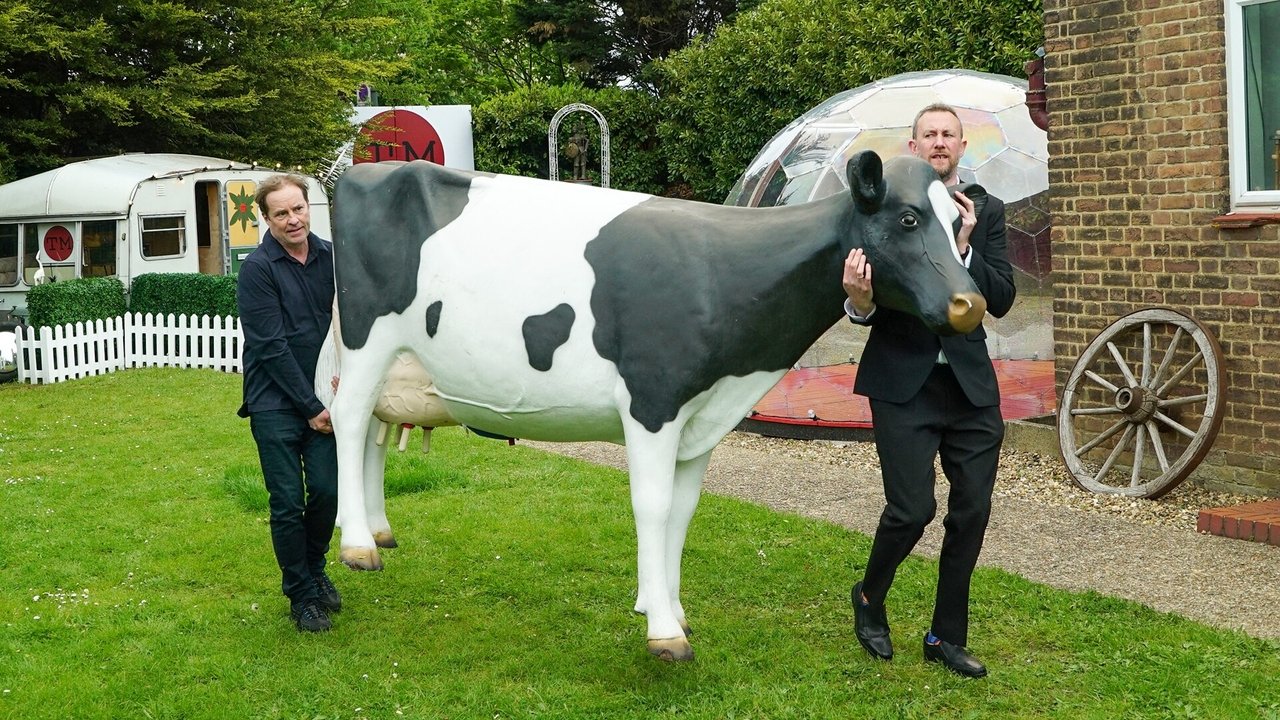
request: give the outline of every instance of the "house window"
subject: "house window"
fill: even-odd
[[[1280,212],[1280,117],[1280,44],[1274,41],[1280,34],[1280,0],[1227,0],[1228,89],[1230,168],[1233,211]]]
[[[185,253],[185,216],[155,216],[141,218],[142,230],[141,250],[143,258],[152,258],[181,255]]]

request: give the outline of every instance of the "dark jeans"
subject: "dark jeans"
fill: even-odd
[[[901,404],[872,400],[873,428],[887,502],[875,535],[864,578],[864,593],[871,603],[883,603],[899,565],[912,550],[936,514],[934,459],[940,455],[942,469],[950,485],[939,563],[939,573],[932,630],[937,637],[957,645],[967,645],[970,579],[981,549],[990,514],[991,500],[1004,432],[999,406],[976,408],[968,400],[949,366],[938,365],[915,398]]]
[[[299,413],[288,411],[268,411],[251,414],[250,422],[270,500],[270,524],[273,548],[282,573],[282,591],[293,602],[317,598],[318,594],[312,578],[324,571],[327,551],[333,535],[337,510],[337,471],[335,436],[314,431]]]

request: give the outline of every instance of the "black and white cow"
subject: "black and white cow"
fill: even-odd
[[[333,227],[343,376],[331,409],[337,434],[342,561],[354,568],[381,569],[375,532],[385,547],[392,536],[382,507],[382,448],[375,447],[371,416],[388,368],[401,352],[416,356],[428,375],[422,380],[440,402],[440,420],[510,437],[552,441],[607,441],[626,444],[638,545],[638,593],[635,609],[647,616],[649,652],[667,660],[693,657],[679,593],[682,548],[712,450],[818,337],[843,315],[842,264],[852,248],[863,247],[875,268],[876,300],[919,317],[938,333],[968,333],[980,323],[986,305],[955,252],[953,225],[959,214],[930,165],[911,156],[882,161],[870,152],[854,156],[847,169],[850,192],[800,206],[765,209],[734,208],[565,183],[452,170],[421,161],[355,165],[336,184]]]

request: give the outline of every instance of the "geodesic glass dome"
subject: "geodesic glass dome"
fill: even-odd
[[[848,191],[844,170],[848,159],[861,150],[875,150],[883,158],[908,153],[914,115],[922,108],[938,101],[955,107],[962,122],[967,146],[958,170],[962,181],[978,183],[1005,202],[1010,257],[1018,287],[1018,302],[1004,319],[987,318],[988,348],[993,359],[1052,359],[1052,331],[1049,238],[1047,133],[1032,122],[1025,104],[1026,80],[968,70],[952,69],[901,74],[834,95],[794,120],[770,140],[746,169],[724,201],[728,205],[763,207],[801,203]],[[829,332],[802,361],[803,366],[825,365],[857,359],[857,340],[851,356],[848,338],[832,338]],[[835,329],[849,335],[848,323],[839,323]]]

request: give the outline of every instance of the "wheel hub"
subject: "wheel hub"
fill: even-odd
[[[1156,394],[1144,388],[1137,386],[1118,389],[1115,395],[1115,405],[1119,410],[1127,415],[1131,423],[1144,423],[1153,416],[1157,405],[1158,398]]]

